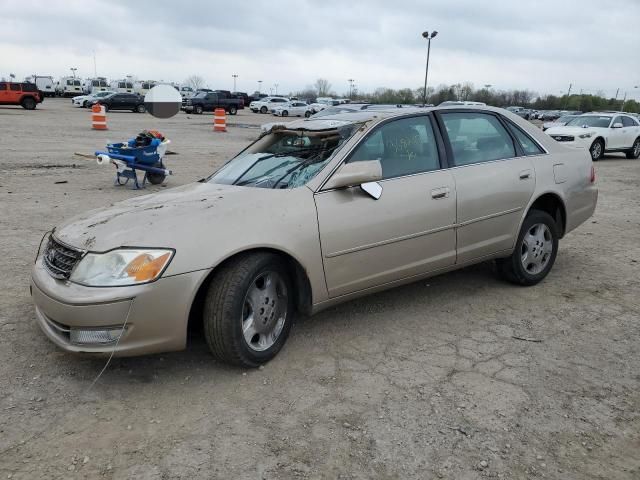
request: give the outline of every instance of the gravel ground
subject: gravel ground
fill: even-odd
[[[548,278],[537,287],[519,288],[497,280],[491,264],[484,264],[364,298],[298,321],[282,353],[262,369],[244,371],[215,363],[197,334],[185,352],[113,361],[94,387],[88,388],[105,361],[59,352],[37,328],[28,288],[30,267],[42,234],[72,214],[165,187],[153,186],[142,192],[113,186],[113,169],[74,155],[102,148],[107,140],[119,141],[145,128],[157,128],[173,140],[168,164],[176,173],[166,183],[169,188],[203,177],[258,134],[255,125],[272,119],[243,111],[231,118],[228,134],[212,133],[212,115],[180,115],[164,121],[133,113],[108,113],[109,131],[91,131],[88,111],[72,108],[69,100],[48,99],[35,111],[0,106],[0,370],[0,478],[26,479],[89,478],[124,479],[272,479],[315,478],[371,479],[440,478],[461,480],[479,478],[640,479],[640,327],[640,162],[612,154],[596,165],[601,196],[595,217],[563,239],[556,264]]]

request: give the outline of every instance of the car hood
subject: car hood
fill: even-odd
[[[180,248],[183,238],[188,236],[204,223],[211,225],[214,231],[217,223],[221,229],[227,223],[246,216],[249,211],[264,210],[269,201],[269,197],[272,192],[282,192],[286,194],[287,190],[278,190],[205,183],[193,183],[158,193],[136,197],[102,208],[90,211],[72,218],[54,230],[55,237],[70,246],[89,251],[102,252],[122,246],[134,246]]]
[[[589,127],[585,128],[581,127],[569,126],[556,126],[550,128],[545,131],[546,134],[551,135],[557,134],[560,135],[570,135],[577,136],[586,133],[594,132],[597,128]]]

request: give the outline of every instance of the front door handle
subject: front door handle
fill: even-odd
[[[529,179],[531,176],[531,170],[525,170],[520,172],[519,177],[522,180]]]
[[[447,198],[449,195],[450,189],[447,187],[440,187],[442,188],[438,188],[431,190],[431,195],[433,199],[438,199]]]

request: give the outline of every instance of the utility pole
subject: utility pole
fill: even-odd
[[[277,91],[279,84],[277,83],[274,84],[275,90],[275,94],[277,97]]]
[[[263,81],[262,80],[258,80],[258,93],[261,93],[261,86]]]
[[[352,99],[353,93],[353,85],[355,80],[350,78],[349,80],[348,78],[349,86],[350,84],[349,91],[349,98]]]
[[[564,104],[563,109],[566,109],[572,87],[572,83],[570,83],[566,96],[566,98]]]
[[[619,88],[616,90],[615,99],[617,102],[617,98],[619,93]]]
[[[624,96],[621,107],[621,111],[624,112],[624,106],[626,102],[627,93],[626,90]]]
[[[237,91],[236,86],[236,81],[238,77],[238,74],[232,74],[234,84],[234,88],[233,91],[235,92]]]

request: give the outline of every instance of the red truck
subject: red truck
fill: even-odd
[[[43,93],[38,90],[36,84],[25,82],[0,82],[0,105],[19,105],[28,110],[32,110],[36,108],[37,104],[42,102],[44,97]]]

